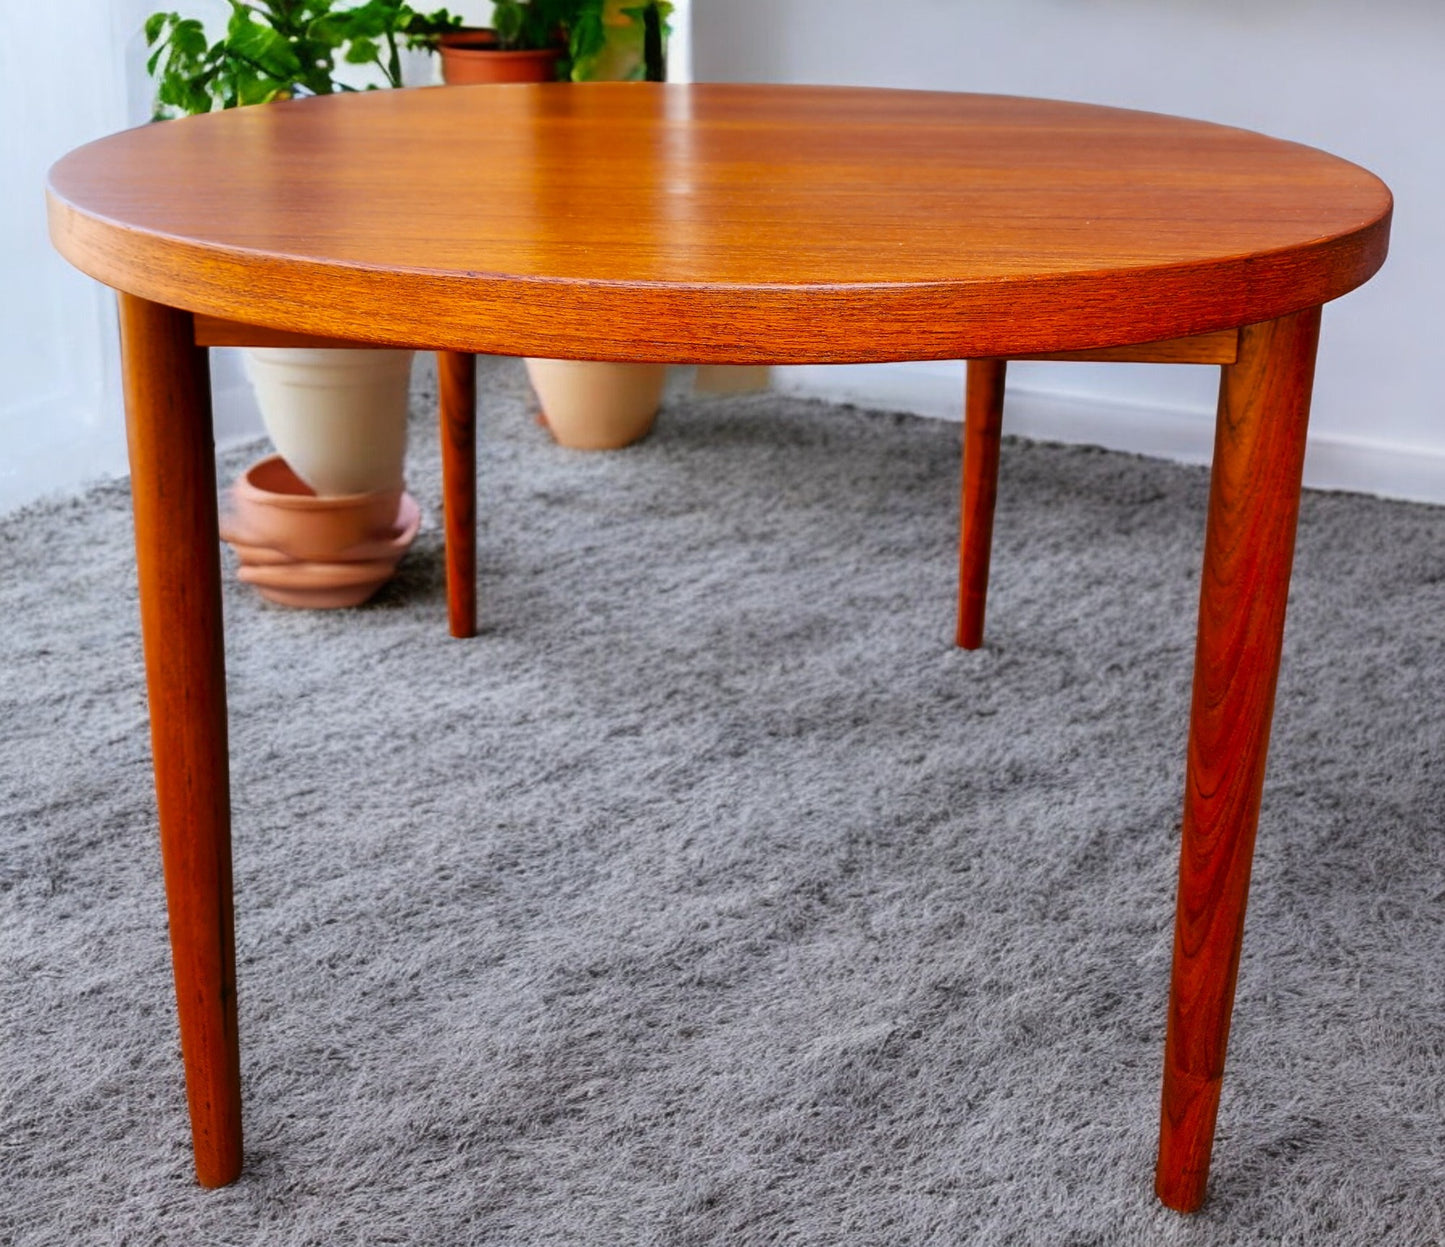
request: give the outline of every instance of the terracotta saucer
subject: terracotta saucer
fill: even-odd
[[[358,605],[370,598],[395,572],[395,559],[341,563],[293,561],[283,564],[243,565],[238,572],[239,579],[253,586],[266,599],[281,605],[314,609],[331,609]]]
[[[385,535],[350,546],[324,560],[297,560],[282,550],[272,547],[246,527],[234,512],[222,513],[219,534],[235,551],[243,566],[278,566],[304,561],[321,563],[368,562],[389,559],[394,563],[400,559],[415,539],[421,523],[421,510],[411,494],[403,494],[400,501],[395,527]]]

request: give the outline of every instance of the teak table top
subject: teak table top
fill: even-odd
[[[1365,170],[1315,149],[1209,123],[1094,106],[1006,97],[842,88],[721,85],[555,84],[395,91],[308,99],[142,127],[74,151],[51,174],[51,234],[76,266],[113,287],[184,310],[311,334],[465,351],[606,359],[813,362],[998,356],[1154,341],[1263,321],[1333,299],[1367,280],[1385,258],[1391,200],[1386,186]]]

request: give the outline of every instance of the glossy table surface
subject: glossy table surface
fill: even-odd
[[[76,150],[52,170],[52,237],[72,263],[110,285],[177,308],[315,334],[470,351],[615,359],[813,362],[999,356],[1173,338],[1263,320],[1331,300],[1368,279],[1385,257],[1390,193],[1370,172],[1314,149],[1215,124],[1093,106],[1005,97],[879,90],[722,85],[552,84],[410,90],[308,99],[142,127]]]
[[[449,611],[456,636],[475,631],[475,353],[720,363],[969,358],[962,481],[958,644],[981,645],[1007,357],[1065,351],[1097,358],[1219,363],[1222,371],[1202,570],[1155,1190],[1169,1207],[1192,1211],[1203,1202],[1218,1111],[1279,665],[1322,305],[1366,281],[1386,256],[1391,194],[1371,173],[1314,149],[1216,125],[1091,106],[1000,97],[808,87],[549,84],[413,90],[304,100],[144,127],[78,149],[51,170],[52,240],[77,267],[118,290],[139,581],[163,862],[197,1175],[208,1186],[235,1180],[243,1161],[230,861],[229,760],[207,345],[266,345],[297,336],[438,350]]]

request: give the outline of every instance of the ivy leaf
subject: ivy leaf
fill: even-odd
[[[238,83],[237,96],[237,106],[243,106],[269,102],[281,96],[285,88],[274,79],[261,75],[252,75]]]
[[[171,45],[183,58],[200,58],[206,54],[207,44],[202,23],[194,18],[176,21],[171,34]]]
[[[180,20],[177,13],[156,12],[146,19],[144,28],[147,47],[154,45],[162,30],[168,23],[173,24]]]
[[[361,37],[352,40],[345,53],[344,60],[351,64],[369,64],[379,60],[380,52],[379,46],[373,39]]]
[[[578,13],[570,27],[569,52],[572,61],[571,78],[575,81],[584,81],[590,78],[595,68],[596,59],[603,49],[607,40],[600,0],[596,0]]]
[[[286,78],[302,70],[302,64],[286,38],[276,30],[251,20],[249,15],[238,14],[233,17],[228,30],[229,53],[232,57],[251,62],[261,72],[277,78]]]
[[[491,20],[501,48],[510,48],[516,44],[520,37],[524,20],[524,13],[521,5],[514,0],[496,0]]]
[[[384,35],[388,29],[396,29],[404,6],[397,0],[368,0],[368,3],[339,14],[332,15],[331,21],[342,40],[364,38],[377,39]],[[410,17],[410,9],[405,12]]]
[[[344,14],[328,13],[307,24],[305,35],[308,41],[314,41],[330,47],[339,47],[354,33],[369,33],[359,29],[361,24],[355,21],[355,14]]]
[[[212,101],[209,93],[204,86],[194,85],[189,87],[183,92],[180,106],[189,114],[205,113],[211,110]]]

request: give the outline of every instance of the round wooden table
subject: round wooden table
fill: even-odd
[[[1205,123],[1114,109],[1015,98],[834,88],[615,84],[446,88],[314,98],[142,127],[84,146],[55,165],[49,187],[51,238],[71,263],[120,292],[125,391],[156,786],[183,1051],[199,1181],[219,1186],[240,1173],[241,1143],[229,832],[229,791],[215,480],[205,347],[224,344],[382,344],[440,351],[450,623],[459,636],[474,631],[474,353],[741,364],[967,358],[958,643],[981,644],[1006,359],[1046,357],[1217,363],[1223,366],[1200,604],[1156,1190],[1167,1205],[1189,1211],[1203,1202],[1232,1004],[1283,628],[1321,305],[1368,280],[1386,257],[1391,197],[1369,172],[1313,149]]]

